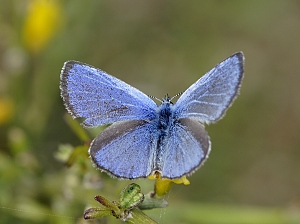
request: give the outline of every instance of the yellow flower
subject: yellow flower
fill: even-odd
[[[10,99],[6,98],[0,98],[0,125],[5,123],[9,121],[11,118],[13,114],[13,103]]]
[[[23,30],[23,40],[27,48],[34,53],[38,52],[45,47],[54,35],[58,27],[60,20],[61,22],[60,16],[61,18],[60,8],[56,1],[52,0],[31,0],[29,2],[28,11],[25,20]]]
[[[159,173],[158,173],[154,175],[150,175],[148,178],[152,180],[156,179],[155,188],[155,196],[157,197],[161,197],[168,193],[174,183],[179,184],[189,185],[190,183],[190,181],[184,176],[180,178],[171,180],[172,179],[162,178],[161,177]]]

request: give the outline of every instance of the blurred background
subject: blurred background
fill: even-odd
[[[277,0],[255,1],[157,1],[116,1],[44,0],[10,1],[0,0],[0,218],[0,223],[122,223],[114,218],[85,221],[81,218],[85,208],[99,205],[92,199],[97,194],[117,201],[120,190],[130,182],[113,179],[93,168],[87,156],[88,141],[98,134],[100,129],[92,129],[85,132],[69,119],[60,96],[59,75],[64,62],[68,60],[76,60],[93,65],[119,78],[147,94],[161,98],[167,93],[171,96],[183,91],[223,59],[238,51],[243,51],[245,55],[245,74],[240,95],[222,120],[207,127],[212,143],[212,151],[206,164],[189,178],[190,186],[176,185],[165,199],[169,201],[169,208],[152,210],[149,214],[154,220],[164,223],[300,223],[300,76],[299,72],[300,56],[300,1],[281,1]],[[149,180],[134,181],[141,185],[144,194],[153,189],[154,182]]]

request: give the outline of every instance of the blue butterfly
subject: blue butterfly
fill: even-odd
[[[83,127],[90,127],[112,124],[102,132],[92,141],[89,150],[90,156],[95,166],[117,178],[129,179],[144,178],[159,173],[162,178],[175,179],[191,174],[201,166],[208,157],[211,147],[210,139],[202,123],[216,122],[222,118],[238,94],[243,76],[244,57],[242,52],[238,52],[221,62],[192,85],[183,93],[175,104],[171,103],[172,98],[165,96],[159,106],[150,98],[139,90],[108,74],[101,70],[77,61],[67,61],[62,69],[60,82],[61,96],[68,111],[74,118],[84,118]]]

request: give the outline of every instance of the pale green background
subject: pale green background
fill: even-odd
[[[161,98],[167,93],[172,96],[183,91],[220,61],[238,51],[243,51],[245,55],[245,74],[240,95],[221,121],[207,127],[212,143],[212,150],[209,159],[203,167],[190,177],[191,185],[174,187],[167,198],[171,205],[165,210],[151,211],[151,217],[162,223],[227,223],[245,223],[240,218],[248,223],[291,223],[295,216],[299,218],[300,204],[300,39],[300,1],[269,0],[265,1],[161,1],[157,0],[145,1],[88,1],[70,0],[58,1],[61,17],[55,34],[42,50],[34,54],[27,49],[22,38],[22,31],[26,13],[27,1],[10,1],[0,0],[0,96],[10,98],[14,105],[14,112],[10,120],[0,125],[0,223],[89,223],[80,219],[85,208],[93,203],[93,197],[98,194],[113,200],[118,199],[118,193],[127,183],[105,177],[102,189],[89,189],[84,183],[85,171],[71,171],[54,158],[60,143],[69,143],[75,146],[82,144],[63,119],[65,109],[59,95],[59,74],[64,62],[71,59],[78,60],[98,67],[134,86],[147,94]],[[25,158],[12,148],[20,135],[24,137],[21,147],[26,153]],[[146,193],[153,188],[153,181],[139,181]],[[103,219],[94,223],[106,223]],[[195,209],[196,213],[185,215]],[[99,177],[101,172],[95,172]]]

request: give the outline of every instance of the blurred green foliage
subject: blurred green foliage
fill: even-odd
[[[116,199],[118,194],[129,182],[113,179],[93,168],[86,152],[89,142],[101,129],[93,129],[83,132],[69,125],[68,119],[64,119],[66,111],[59,95],[59,74],[64,62],[71,59],[78,60],[98,67],[153,96],[162,97],[167,93],[173,95],[183,91],[216,64],[236,51],[243,51],[246,57],[245,76],[240,95],[223,120],[207,128],[212,141],[212,152],[204,167],[190,177],[191,186],[174,186],[168,197],[169,207],[160,211],[155,210],[151,213],[153,218],[162,223],[300,223],[300,93],[299,89],[300,79],[299,71],[300,51],[300,2],[296,0],[235,1],[157,1],[134,1],[24,0],[0,0],[0,215],[0,223],[119,223],[111,218],[87,222],[82,219],[84,209],[95,204],[93,197],[100,194],[110,199]],[[143,193],[153,189],[153,180],[139,180]],[[65,166],[68,158],[70,166]]]

